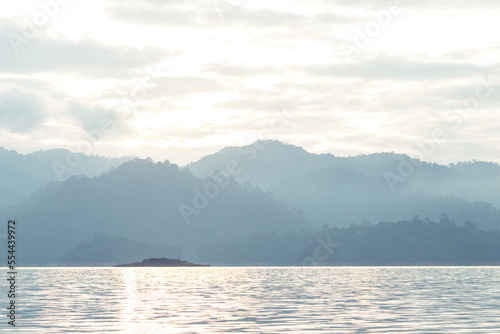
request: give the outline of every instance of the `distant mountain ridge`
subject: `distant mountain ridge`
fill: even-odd
[[[500,165],[493,163],[471,161],[445,166],[421,161],[402,154],[382,153],[352,157],[337,157],[331,154],[312,154],[299,147],[276,141],[259,141],[247,146],[225,148],[182,168],[167,161],[155,163],[152,159],[108,158],[80,155],[81,161],[71,152],[63,150],[40,151],[26,156],[13,151],[0,150],[0,184],[17,199],[13,204],[0,209],[0,217],[16,218],[21,246],[18,250],[22,265],[55,265],[62,261],[68,263],[94,262],[100,258],[95,254],[100,248],[115,253],[115,257],[103,256],[103,261],[116,261],[118,249],[131,248],[146,252],[148,257],[162,257],[168,250],[181,249],[186,260],[200,255],[200,249],[220,251],[228,248],[216,245],[229,245],[234,248],[242,240],[268,248],[274,243],[283,249],[267,259],[263,248],[258,255],[258,263],[281,264],[290,261],[285,249],[292,250],[300,259],[300,247],[293,244],[309,242],[311,231],[326,228],[346,227],[355,224],[404,221],[417,215],[426,221],[439,221],[444,215],[461,226],[475,226],[482,230],[500,230],[500,213],[496,206],[500,201]],[[56,174],[55,165],[71,177],[61,182],[53,182]],[[110,236],[115,248],[106,248],[104,238],[93,239],[96,233]],[[229,259],[228,254],[211,255],[214,261]],[[247,258],[245,254],[233,249],[242,258]],[[266,238],[254,237],[260,233]]]
[[[25,265],[36,264],[57,264],[65,252],[82,242],[91,240],[96,233],[126,238],[136,242],[144,242],[171,247],[181,247],[185,256],[193,254],[198,246],[249,235],[261,231],[297,231],[308,227],[306,218],[257,188],[241,185],[234,181],[230,182],[215,197],[206,191],[218,183],[209,177],[203,180],[192,175],[190,171],[168,162],[155,163],[150,159],[136,159],[124,163],[115,169],[93,178],[75,176],[64,182],[50,183],[37,191],[21,203],[0,211],[1,217],[15,217],[18,222],[18,233],[23,243],[18,252]],[[197,211],[186,221],[181,209],[185,206]],[[200,207],[195,201],[202,197],[209,202]]]
[[[459,224],[464,224],[466,220],[476,221],[483,229],[500,229],[500,214],[497,209],[500,205],[500,165],[492,163],[478,162],[459,163],[447,166],[419,161],[406,155],[391,153],[381,153],[351,157],[337,157],[331,154],[312,154],[299,147],[272,140],[266,140],[242,147],[227,147],[186,166],[198,177],[203,177],[217,170],[223,170],[228,161],[236,161],[241,167],[241,173],[233,177],[242,184],[248,182],[272,193],[287,204],[302,210],[312,223],[318,225],[347,226],[351,223],[404,220],[416,214],[424,217],[429,216],[437,220],[443,212]]]
[[[418,265],[500,265],[500,231],[485,232],[478,229],[476,224],[468,222],[462,227],[457,226],[444,215],[438,221],[432,221],[415,216],[412,220],[393,222],[380,222],[374,225],[365,223],[342,228],[326,228],[318,229],[313,232],[298,233],[290,232],[285,234],[271,233],[259,233],[244,239],[218,244],[201,250],[196,260],[213,264],[238,265],[282,265],[286,266],[323,265],[350,266],[357,265],[380,266],[395,265],[399,266]]]
[[[118,166],[124,162],[132,159],[132,157],[110,158],[93,155],[86,155],[82,153],[76,153],[63,149],[55,149],[43,151],[38,151],[24,155],[17,152],[0,147],[0,195],[0,209],[14,204],[27,197],[36,190],[50,182],[55,181],[63,181],[73,176],[82,175],[93,177]]]

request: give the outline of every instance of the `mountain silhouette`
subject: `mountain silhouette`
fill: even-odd
[[[18,220],[19,256],[23,264],[56,264],[65,252],[83,241],[92,240],[95,233],[99,233],[127,238],[133,241],[147,242],[172,247],[181,247],[185,257],[194,252],[197,247],[228,239],[247,236],[259,231],[295,231],[308,228],[305,218],[258,188],[240,185],[231,178],[226,178],[214,197],[219,181],[209,178],[203,180],[195,177],[191,172],[167,161],[156,163],[149,159],[135,159],[97,177],[75,176],[64,182],[53,182],[32,194],[28,199],[1,212],[1,216],[14,217]]]
[[[233,177],[238,181],[244,183],[248,182],[272,193],[288,205],[301,209],[314,225],[319,226],[326,224],[330,226],[347,226],[352,223],[404,220],[416,214],[424,217],[428,216],[437,220],[443,212],[458,224],[462,225],[468,220],[476,222],[480,228],[488,230],[500,228],[500,214],[497,208],[500,204],[500,168],[498,164],[473,161],[446,166],[421,161],[402,154],[388,153],[381,153],[351,157],[337,157],[331,154],[312,154],[299,147],[272,140],[265,140],[242,147],[227,147],[187,166],[196,176],[203,177],[219,170],[225,170],[227,162],[236,161],[241,167],[241,173]]]
[[[75,153],[68,150],[62,149],[43,150],[24,155],[17,152],[0,147],[0,190],[0,209],[14,204],[26,198],[36,190],[50,182],[55,181],[63,181],[73,176],[82,175],[93,177],[118,166],[132,157],[110,158],[93,155],[86,155],[82,153]]]

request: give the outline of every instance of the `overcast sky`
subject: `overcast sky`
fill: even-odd
[[[178,0],[63,0],[3,2],[0,6],[0,146],[26,153],[36,150],[58,147],[110,156],[135,155],[184,164],[229,145],[244,145],[261,138],[272,138],[304,147],[307,151],[345,156],[386,151],[404,153],[430,161],[445,163],[473,160],[500,161],[500,67],[500,7],[497,0],[416,1],[350,0],[255,1],[245,0],[182,1]]]

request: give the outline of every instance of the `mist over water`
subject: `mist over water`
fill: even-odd
[[[7,332],[40,333],[219,333],[223,332],[274,333],[461,333],[497,333],[500,326],[498,311],[500,307],[500,268],[494,267],[212,267],[208,268],[19,268],[18,316],[16,329],[3,329]]]

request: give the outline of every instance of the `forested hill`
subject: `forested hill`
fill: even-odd
[[[55,181],[63,181],[73,176],[80,175],[91,177],[99,175],[114,168],[131,159],[132,157],[110,158],[94,155],[86,155],[82,153],[76,153],[63,149],[55,149],[44,151],[38,151],[28,154],[21,154],[15,151],[5,149],[0,147],[0,196],[0,209],[14,204],[28,197],[36,190],[50,182]]]
[[[478,230],[477,225],[469,221],[462,227],[458,226],[444,214],[438,222],[415,217],[411,220],[392,223],[382,222],[373,225],[368,223],[341,228],[325,228],[314,232],[260,233],[243,239],[203,248],[195,259],[213,264],[252,265],[422,265],[500,265],[500,232],[496,231],[489,232]]]
[[[187,260],[204,263],[212,263],[211,259],[193,258],[204,248],[206,256],[226,264],[238,259],[247,264],[254,251],[244,246],[251,245],[259,254],[257,263],[294,263],[315,232],[325,227],[340,232],[342,245],[335,261],[360,263],[364,257],[371,261],[370,254],[380,252],[380,263],[398,262],[397,257],[384,260],[379,248],[389,236],[394,236],[385,250],[389,254],[406,254],[402,246],[419,249],[406,255],[425,252],[426,241],[438,248],[453,244],[475,252],[483,252],[495,234],[465,234],[477,230],[500,230],[500,213],[496,206],[500,192],[500,165],[478,161],[445,166],[423,162],[404,155],[385,153],[344,158],[328,154],[312,154],[299,147],[275,141],[260,141],[246,147],[229,147],[182,168],[167,161],[154,163],[151,159],[110,159],[83,155],[81,162],[70,168],[72,177],[64,181],[48,182],[55,175],[54,164],[66,171],[62,162],[76,158],[67,151],[59,150],[22,155],[12,151],[0,150],[3,188],[3,194],[18,204],[0,209],[0,216],[18,220],[19,252],[22,265],[43,265],[58,264],[63,256],[66,263],[99,262],[96,252],[104,243],[94,238],[96,234],[105,234],[116,246],[108,252],[116,252],[127,247],[137,249],[149,257],[168,257],[175,250]],[[448,253],[446,259],[433,250],[427,259],[422,255],[412,261],[466,259],[466,254]],[[392,226],[382,234],[378,232],[384,226],[377,223],[403,221],[415,215],[427,218],[418,224],[414,222]],[[402,227],[415,226],[415,234],[398,234]],[[107,261],[130,261],[117,256],[103,257]],[[421,246],[411,239],[419,230],[421,234]],[[368,252],[364,247],[364,243],[374,243]],[[365,224],[357,230],[350,225]],[[487,258],[480,256],[470,259],[474,261]],[[27,199],[14,199],[22,193]],[[457,224],[442,225],[451,220]],[[42,186],[29,196],[37,185]],[[378,243],[371,237],[378,234]],[[355,239],[364,235],[367,239]]]
[[[144,242],[171,247],[181,247],[184,255],[189,256],[199,246],[250,235],[260,231],[293,231],[308,228],[305,218],[260,189],[239,184],[229,177],[215,180],[210,178],[202,180],[194,176],[188,171],[168,162],[154,163],[151,159],[137,159],[125,163],[113,170],[95,178],[73,177],[64,182],[51,183],[36,192],[26,200],[0,212],[1,217],[15,217],[18,222],[18,234],[23,246],[18,251],[21,264],[57,264],[65,252],[83,241],[91,241],[96,233],[127,238],[133,241]]]
[[[241,172],[233,177],[241,183],[249,182],[273,193],[275,197],[289,205],[301,209],[312,223],[316,225],[347,226],[351,223],[389,221],[403,220],[416,214],[436,220],[444,213],[459,225],[464,225],[467,220],[475,222],[484,230],[500,230],[500,165],[488,162],[465,162],[445,166],[418,160],[403,154],[381,153],[348,157],[338,157],[331,154],[312,154],[299,147],[276,141],[260,141],[244,147],[228,147],[188,165],[196,176],[203,177],[216,170],[225,171],[228,162],[237,162],[241,168]]]

